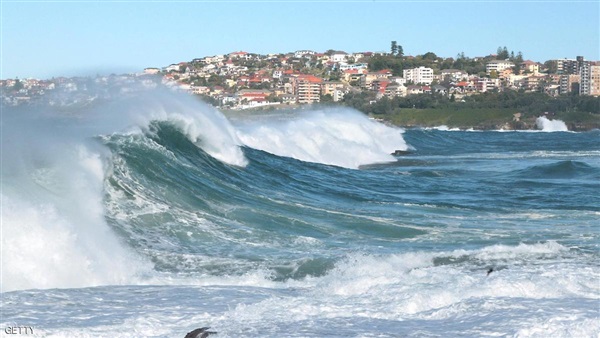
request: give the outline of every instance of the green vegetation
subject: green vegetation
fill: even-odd
[[[513,119],[514,110],[505,108],[496,108],[478,109],[472,108],[456,109],[452,108],[446,109],[435,109],[431,108],[423,109],[407,108],[385,116],[384,119],[396,125],[405,126],[436,126],[445,125],[451,127],[483,129],[498,129],[498,126],[502,126],[509,122]],[[511,127],[519,127],[516,125],[511,125]]]
[[[600,98],[587,96],[562,96],[553,98],[541,93],[521,93],[513,91],[506,91],[501,93],[488,92],[478,95],[466,96],[460,102],[438,94],[424,94],[390,98],[384,97],[376,101],[374,96],[364,92],[347,94],[342,103],[371,115],[401,126],[429,126],[446,125],[450,127],[485,129],[509,128],[514,129],[532,129],[535,125],[535,118],[547,112],[553,117],[563,120],[569,126],[570,130],[580,130],[600,128]],[[517,120],[513,120],[516,113],[520,113],[521,117]]]
[[[514,51],[509,52],[507,47],[498,47],[497,55],[490,55],[483,57],[472,58],[466,57],[464,53],[460,53],[454,58],[446,58],[438,57],[434,52],[428,52],[422,55],[418,55],[414,57],[405,57],[402,46],[398,45],[396,41],[391,41],[390,54],[372,56],[368,61],[368,66],[370,71],[376,71],[386,69],[390,69],[394,76],[401,76],[404,69],[410,69],[422,66],[432,68],[436,73],[444,69],[457,69],[465,71],[470,74],[477,74],[485,77],[486,63],[495,59],[502,60],[509,60],[515,64],[513,71],[519,73],[523,59],[523,55],[520,51],[515,55]]]
[[[514,110],[506,108],[484,108],[476,109],[472,108],[458,109],[417,109],[407,108],[400,111],[385,115],[373,115],[374,117],[382,119],[396,125],[406,127],[413,127],[417,126],[426,127],[445,125],[452,128],[484,130],[510,129],[515,130],[535,129],[535,122],[538,115],[530,114],[525,114],[518,120],[514,120]],[[548,117],[551,119],[558,119],[564,121],[570,130],[577,131],[596,129],[600,129],[600,115],[581,112],[564,112]]]

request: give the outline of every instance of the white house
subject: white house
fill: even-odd
[[[274,70],[272,76],[273,78],[277,79],[281,79],[283,76],[283,71],[281,70]]]
[[[347,61],[348,55],[347,53],[343,52],[335,52],[335,53],[331,55],[330,60],[334,62],[342,62]]]
[[[390,78],[391,81],[396,83],[400,85],[405,85],[407,81],[406,79],[402,77],[395,76]]]
[[[449,77],[451,81],[460,81],[468,78],[468,74],[466,71],[457,69],[445,69],[441,71],[441,80],[443,80],[447,77]]]
[[[360,63],[348,64],[344,62],[341,62],[339,65],[339,69],[342,71],[352,69],[366,69],[368,68],[368,64],[364,63]]]
[[[316,54],[316,52],[309,50],[299,50],[294,53],[294,57],[299,58],[306,56],[311,56]]]
[[[156,74],[160,72],[160,69],[152,67],[148,67],[150,68],[145,68],[144,71],[145,74]]]
[[[162,69],[166,72],[175,71],[179,71],[180,69],[180,64],[172,64]]]

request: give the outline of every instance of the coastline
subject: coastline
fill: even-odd
[[[536,121],[538,117],[544,116],[549,120],[559,120],[565,123],[569,131],[584,132],[600,129],[600,116],[594,114],[584,113],[563,113],[552,115],[529,115],[516,118],[510,112],[507,114],[497,114],[497,111],[482,109],[478,110],[478,113],[472,112],[467,113],[463,112],[450,111],[442,109],[413,109],[407,112],[403,112],[387,114],[370,114],[370,117],[381,120],[398,127],[407,128],[429,128],[445,126],[451,129],[488,131],[496,130],[509,131],[532,131],[539,130]]]
[[[545,116],[550,120],[559,120],[564,122],[569,131],[583,132],[595,130],[600,130],[600,115],[596,114],[580,112],[561,112],[554,114],[522,114],[516,119],[514,109],[491,109],[487,108],[459,109],[434,108],[430,109],[402,109],[398,112],[392,112],[384,114],[364,113],[369,117],[387,124],[403,128],[432,128],[445,126],[451,129],[489,131],[497,130],[508,131],[538,131],[536,119],[541,116]],[[345,105],[333,104],[315,104],[311,105],[283,105],[259,107],[241,110],[219,109],[226,115],[245,113],[254,114],[281,111],[297,111],[314,109],[343,108],[351,108]]]

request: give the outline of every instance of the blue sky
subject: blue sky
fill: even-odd
[[[600,60],[600,1],[452,1],[434,0],[412,1],[199,1],[35,1],[1,0],[1,78],[49,78],[55,76],[89,75],[140,71],[147,67],[161,67],[195,58],[241,50],[264,54],[309,49],[322,52],[330,48],[349,52],[370,51],[388,51],[392,40],[396,40],[407,55],[417,55],[430,51],[444,57],[453,57],[462,52],[471,57],[492,54],[502,45],[510,51],[521,51],[526,59],[543,62],[550,59],[584,57],[589,60]]]

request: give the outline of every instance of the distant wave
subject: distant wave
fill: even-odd
[[[568,131],[568,129],[566,125],[563,121],[559,120],[551,120],[543,116],[541,116],[536,119],[536,125],[539,130],[546,132]]]
[[[597,170],[591,166],[583,162],[568,160],[542,165],[538,165],[514,172],[516,176],[523,177],[529,177],[539,179],[564,179],[580,177],[585,177],[591,175],[598,175]]]

